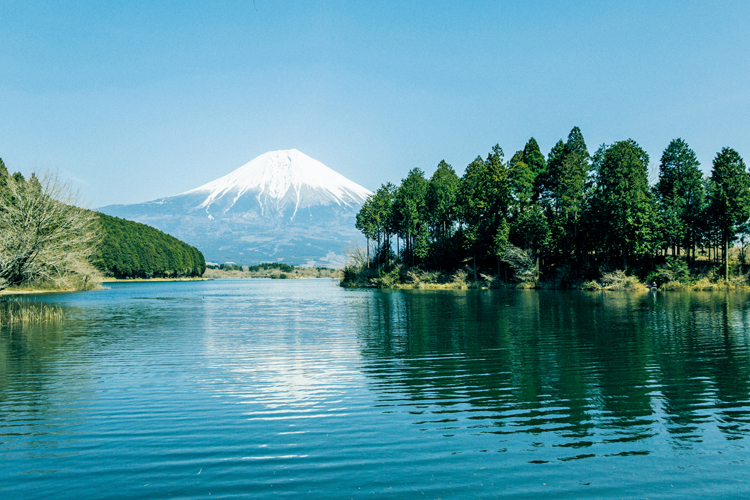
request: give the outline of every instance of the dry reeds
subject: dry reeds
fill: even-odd
[[[65,317],[65,313],[63,308],[59,306],[44,303],[28,302],[15,300],[0,301],[0,326],[40,324],[55,323],[63,321]]]

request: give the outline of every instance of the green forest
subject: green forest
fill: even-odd
[[[147,225],[97,213],[102,233],[101,241],[97,246],[91,259],[93,265],[107,276],[119,278],[189,277],[201,276],[206,268],[204,257],[200,251],[176,238]]]
[[[649,184],[649,155],[632,139],[602,145],[591,155],[579,127],[573,127],[566,140],[559,140],[545,157],[534,137],[508,159],[498,144],[484,157],[478,156],[459,178],[453,167],[442,160],[429,180],[420,168],[411,170],[399,185],[384,183],[366,202],[357,215],[356,226],[366,238],[367,248],[345,271],[344,286],[384,286],[422,279],[439,279],[460,271],[468,274],[468,279],[504,282],[546,282],[558,287],[577,287],[588,280],[601,281],[603,276],[616,270],[643,280],[688,280],[709,272],[725,279],[742,272],[745,262],[745,245],[750,208],[750,176],[740,155],[728,146],[715,155],[710,175],[704,176],[694,152],[683,139],[673,139],[663,151],[654,185]]]
[[[0,158],[0,290],[10,287],[27,287],[59,289],[86,289],[99,281],[102,274],[119,278],[139,278],[200,276],[205,270],[205,261],[200,251],[150,226],[116,218],[81,208],[81,201],[73,190],[53,173],[31,174],[27,180],[19,171],[11,175]]]
[[[79,208],[76,194],[53,174],[47,173],[38,176],[32,173],[27,180],[18,172],[11,175],[0,158],[0,290],[10,287],[31,286],[59,289],[85,289],[97,281],[98,272],[90,264],[90,257],[100,236],[96,217],[92,212]]]

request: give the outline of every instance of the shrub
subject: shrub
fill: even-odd
[[[658,266],[656,270],[648,275],[647,282],[656,282],[659,286],[671,282],[690,283],[690,275],[687,263],[683,259],[671,256],[668,256],[665,264]]]
[[[584,290],[587,290],[592,291],[601,290],[603,287],[598,283],[594,280],[590,280],[585,282],[584,282],[582,286],[580,287]]]
[[[512,245],[508,245],[502,258],[502,260],[510,265],[514,271],[514,279],[519,282],[526,283],[537,281],[539,274],[539,267],[531,252],[531,251],[519,248]]]
[[[636,277],[626,275],[623,270],[616,270],[616,271],[603,274],[602,279],[605,288],[609,290],[627,290],[639,288],[645,288],[644,284],[640,283]]]

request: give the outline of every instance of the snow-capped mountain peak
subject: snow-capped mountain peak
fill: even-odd
[[[222,213],[229,211],[242,196],[252,195],[263,210],[270,204],[281,210],[287,206],[294,206],[293,218],[297,209],[314,205],[325,205],[334,204],[348,206],[361,205],[372,192],[353,182],[316,160],[295,149],[266,152],[230,173],[204,185],[184,193],[184,195],[205,194],[205,198],[199,206],[207,211],[215,204],[220,204]]]
[[[344,263],[344,247],[359,235],[356,226],[356,215],[371,192],[296,149],[267,152],[224,176],[187,192],[134,205],[113,205],[99,209],[104,213],[148,224],[199,248],[209,261],[249,264],[281,261],[296,265],[303,264],[336,267]]]

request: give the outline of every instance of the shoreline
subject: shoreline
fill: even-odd
[[[594,287],[586,284],[572,287],[559,287],[550,285],[543,282],[539,283],[501,283],[481,284],[474,282],[452,283],[394,283],[387,286],[383,285],[365,284],[342,280],[340,286],[346,289],[371,289],[394,290],[519,290],[554,291],[612,292],[622,292],[639,293],[662,292],[750,292],[750,286],[744,284],[708,283],[702,283],[686,284],[677,282],[667,283],[655,289],[652,289],[641,283],[629,286],[598,286]]]
[[[72,288],[62,289],[10,289],[0,290],[0,297],[11,296],[39,295],[80,292],[104,289],[100,286],[107,283],[133,283],[162,282],[193,281],[211,281],[214,279],[201,277],[193,278],[136,278],[120,279],[108,277],[103,279],[94,286],[85,290]]]
[[[48,294],[69,293],[84,290],[66,289],[61,289],[57,290],[0,290],[0,297],[6,296],[23,295],[41,295]]]
[[[101,279],[101,283],[115,283],[156,282],[170,282],[193,281],[210,281],[215,278],[197,277],[164,278],[124,278],[120,279],[111,277]]]

